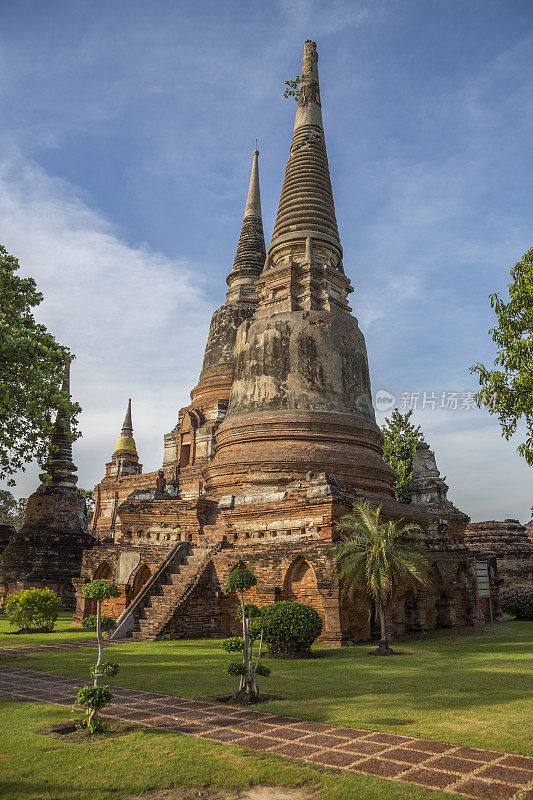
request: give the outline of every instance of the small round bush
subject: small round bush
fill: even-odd
[[[106,615],[101,615],[101,632],[104,634],[113,630],[116,626],[116,622],[113,618]],[[82,625],[85,629],[96,632],[97,628],[97,614],[92,614],[82,620]]]
[[[42,631],[48,632],[53,630],[61,605],[61,598],[57,596],[55,592],[49,589],[30,588],[14,595],[7,595],[5,603],[5,612],[11,625],[15,625],[21,630],[27,630],[31,632]]]
[[[500,605],[503,612],[511,615],[518,619],[522,619],[533,618],[533,588],[525,586],[516,586],[500,590]]]
[[[242,652],[244,644],[242,637],[231,637],[223,640],[221,644],[224,650],[228,652]]]
[[[264,624],[264,638],[271,654],[290,656],[307,654],[312,644],[322,631],[322,621],[316,610],[309,606],[297,602],[281,601],[263,608],[262,612]]]
[[[226,587],[226,592],[228,593],[232,591],[244,592],[250,589],[257,584],[257,578],[250,570],[245,567],[238,567],[229,574]]]
[[[230,662],[227,667],[227,673],[231,676],[241,676],[246,674],[246,668],[243,663]]]
[[[256,618],[261,615],[261,609],[256,605],[252,603],[246,603],[244,607],[245,611],[245,616],[250,619]],[[242,609],[239,605],[236,610],[236,614],[238,619],[242,621]]]
[[[120,590],[114,583],[105,579],[97,579],[82,586],[82,592],[85,597],[97,600],[103,600],[111,598],[116,598],[120,596]]]
[[[109,677],[113,677],[117,675],[119,671],[119,666],[117,662],[104,661],[100,666],[94,665],[90,668],[90,673],[93,678]]]
[[[98,711],[110,703],[113,697],[111,692],[108,687],[98,686],[90,686],[86,685],[78,690],[76,701],[78,705],[82,705],[94,711]]]

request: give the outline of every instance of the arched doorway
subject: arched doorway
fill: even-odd
[[[320,615],[323,621],[325,618],[323,598],[319,591],[315,571],[310,563],[300,556],[294,560],[287,571],[284,582],[283,597],[286,600],[293,601],[308,605],[314,608]]]
[[[112,569],[107,561],[103,561],[97,568],[93,576],[93,580],[100,579],[112,580]]]
[[[151,577],[151,572],[149,568],[143,563],[137,571],[133,583],[133,587],[130,602],[135,598],[144,585]]]

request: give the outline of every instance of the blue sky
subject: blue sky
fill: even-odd
[[[515,453],[518,441],[504,442],[496,421],[482,411],[460,407],[477,385],[467,368],[478,360],[493,361],[494,349],[487,332],[494,322],[487,295],[505,290],[510,267],[532,243],[533,4],[527,0],[447,0],[247,2],[80,0],[0,2],[0,237],[46,294],[38,316],[74,351],[73,392],[83,406],[82,437],[75,447],[81,487],[95,484],[112,452],[128,398],[132,396],[136,440],[145,469],[157,469],[162,459],[162,435],[172,428],[197,379],[211,313],[223,300],[240,227],[255,137],[259,138],[262,203],[266,239],[270,239],[293,125],[294,102],[282,99],[283,81],[299,73],[305,38],[317,40],[327,146],[346,269],[355,288],[351,303],[367,339],[373,387],[395,395],[419,393],[416,415],[450,485],[450,497],[474,519],[529,518],[533,497],[531,471]],[[29,494],[37,484],[34,466],[19,481],[18,494]],[[442,393],[457,393],[458,409],[441,408]],[[424,394],[438,399],[422,408]]]

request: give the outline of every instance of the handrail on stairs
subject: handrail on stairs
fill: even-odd
[[[200,563],[196,572],[177,599],[177,605],[181,605],[190,595],[201,579],[210,563],[214,555],[224,548],[226,542],[222,541],[207,548],[209,550]],[[162,628],[166,625],[171,618],[176,609],[175,607],[168,613]]]
[[[106,638],[110,640],[128,636],[135,629],[135,612],[150,593],[170,563],[181,549],[188,550],[188,543],[179,541],[175,543],[170,549],[163,561],[150,578],[143,586],[132,602],[122,613],[117,620],[116,627],[110,632]]]

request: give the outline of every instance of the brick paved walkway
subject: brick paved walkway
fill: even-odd
[[[107,716],[167,731],[171,731],[302,760],[311,765],[368,774],[489,800],[533,800],[533,758],[441,743],[410,737],[342,727],[235,707],[225,707],[209,701],[185,699],[112,686],[114,701],[106,709]],[[72,705],[77,681],[43,672],[2,665],[0,669],[0,692],[38,702]]]
[[[10,647],[4,647],[0,648],[0,658],[4,656],[23,655],[27,653],[54,650],[66,650],[87,647],[96,647],[96,640],[81,640],[76,642],[47,644],[25,645]],[[118,642],[123,642],[123,639],[118,639],[110,642],[106,642],[106,648],[110,644],[114,644]]]

